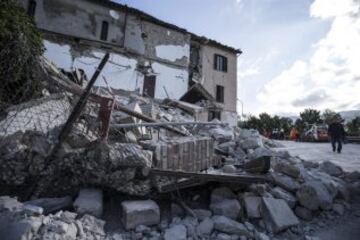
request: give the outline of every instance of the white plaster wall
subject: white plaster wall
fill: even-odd
[[[156,53],[157,57],[164,59],[164,60],[175,61],[179,59],[179,60],[185,57],[185,58],[189,59],[190,49],[189,44],[186,44],[182,46],[180,45],[160,45],[156,46]]]
[[[169,67],[166,65],[158,63],[153,63],[152,66],[153,69],[156,74],[156,80],[155,97],[160,99],[167,98],[164,88],[165,87],[168,94],[170,98],[174,99],[178,99],[187,91],[188,87],[188,71],[186,70]]]
[[[100,86],[106,86],[105,82],[102,77],[105,77],[109,85],[113,88],[133,91],[139,88],[142,93],[143,81],[143,76],[136,71],[137,60],[125,57],[119,54],[111,53],[109,60],[102,72],[95,85]],[[89,80],[105,54],[105,53],[94,49],[88,56],[81,56],[73,59],[71,54],[69,45],[62,45],[55,43],[45,41],[46,50],[44,56],[54,63],[60,68],[70,71],[76,68],[80,68],[84,70]]]
[[[137,60],[119,54],[111,53],[108,63],[107,63],[95,85],[98,86],[106,86],[103,76],[105,77],[108,83],[112,88],[133,91],[139,89],[140,93],[142,93],[143,87],[144,76],[137,71],[136,70]],[[54,63],[60,68],[70,71],[76,68],[80,68],[84,70],[89,80],[105,54],[105,53],[98,50],[93,50],[86,56],[80,56],[76,57],[74,53],[71,49],[70,45],[62,45],[48,41],[44,42],[46,49],[44,56]],[[155,62],[151,64],[156,77],[155,98],[163,99],[167,97],[164,86],[170,98],[178,99],[188,90],[188,70],[176,68]]]

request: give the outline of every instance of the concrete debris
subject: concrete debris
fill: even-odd
[[[343,171],[342,168],[329,161],[324,161],[326,162],[322,162],[319,167],[320,170],[332,176],[338,177],[338,176],[342,175]]]
[[[212,219],[210,218],[205,218],[205,219],[201,221],[197,228],[198,233],[199,231],[200,236],[209,236],[212,232],[214,228],[214,223]]]
[[[318,164],[293,157],[286,151],[272,149],[282,145],[260,135],[256,130],[241,129],[213,120],[211,124],[190,123],[202,118],[208,104],[198,102],[194,104],[173,100],[160,101],[139,96],[135,93],[115,91],[116,103],[111,113],[99,115],[101,102],[112,103],[103,96],[114,98],[105,88],[99,87],[98,95],[92,93],[80,118],[75,124],[69,137],[63,140],[56,159],[44,170],[60,132],[78,95],[83,91],[79,85],[74,86],[57,75],[58,81],[70,94],[60,94],[49,91],[49,96],[11,107],[0,118],[0,194],[14,196],[28,201],[27,193],[39,178],[49,182],[49,187],[40,194],[40,198],[21,203],[15,198],[6,196],[0,197],[0,236],[6,236],[10,239],[40,240],[47,239],[81,240],[86,239],[116,240],[125,239],[249,239],[261,240],[285,238],[296,239],[305,239],[305,226],[324,216],[330,220],[347,214],[351,195],[359,194],[360,176],[359,172],[347,173],[329,161]],[[181,202],[179,196],[155,195],[164,188],[164,192],[181,193]],[[145,127],[133,125],[144,121],[157,124],[157,126]],[[121,123],[128,123],[127,127],[115,128]],[[114,197],[121,192],[121,201]],[[105,223],[111,231],[104,230]],[[105,218],[110,224],[98,218]],[[111,211],[115,216],[107,216]],[[322,219],[319,224],[326,225]],[[37,112],[44,112],[40,117]],[[165,127],[170,122],[174,125]],[[106,125],[113,126],[106,130]],[[240,179],[247,179],[240,184]]]
[[[212,212],[208,210],[204,209],[193,209],[193,211],[198,219],[201,221],[205,220],[206,219],[211,217],[212,216]]]
[[[271,231],[276,233],[284,230],[290,227],[295,226],[299,224],[299,221],[287,204],[284,200],[280,199],[268,198],[262,198],[262,213],[267,229],[271,230]]]
[[[292,192],[296,192],[300,187],[300,185],[297,181],[292,178],[285,175],[277,174],[278,173],[274,173],[271,175],[275,184],[283,188],[288,191]]]
[[[213,216],[212,219],[214,223],[214,229],[218,230],[218,231],[230,234],[234,234],[243,235],[247,237],[250,237],[251,235],[250,233],[243,224],[223,216]]]
[[[123,218],[123,223],[126,229],[134,229],[138,225],[143,225],[147,226],[159,224],[160,220],[160,210],[158,205],[154,201],[150,200],[146,200],[144,201],[125,201],[121,203],[123,215],[122,220]]]
[[[79,215],[89,214],[98,218],[101,218],[103,211],[103,195],[101,190],[97,189],[81,189],[78,196],[73,204],[74,208]]]
[[[243,201],[246,213],[248,218],[253,219],[260,218],[261,216],[261,198],[256,196],[245,196],[243,199]]]
[[[25,205],[31,205],[41,207],[43,210],[45,215],[50,214],[48,213],[53,213],[57,212],[61,210],[67,210],[73,206],[73,202],[72,197],[68,196],[67,197],[57,198],[42,198],[24,202]]]
[[[187,238],[187,230],[185,226],[181,224],[179,224],[170,228],[165,231],[164,240],[186,240]]]
[[[218,215],[228,217],[228,218],[236,220],[239,216],[240,210],[241,212],[241,207],[237,199],[225,199],[220,202],[212,203],[210,206],[210,208],[214,215]]]
[[[310,210],[317,210],[320,208],[324,210],[330,209],[331,208],[333,199],[326,188],[321,182],[315,181],[310,181],[303,184],[296,193],[296,195],[301,205]]]
[[[230,189],[226,187],[219,187],[221,188],[217,188],[213,190],[212,190],[210,198],[211,204],[218,203],[223,201],[227,199],[235,199],[237,198],[233,191]]]
[[[271,194],[276,198],[285,200],[289,206],[290,208],[294,208],[297,202],[297,199],[289,192],[288,192],[280,187],[276,187],[271,190]]]

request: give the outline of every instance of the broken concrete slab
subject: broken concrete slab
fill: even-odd
[[[331,208],[333,199],[326,188],[321,182],[317,181],[310,181],[301,185],[299,189],[296,193],[297,198],[302,206],[303,206],[310,210],[317,210],[320,208],[325,210]]]
[[[285,201],[281,199],[267,198],[262,198],[262,206],[261,210],[264,220],[267,229],[273,231],[271,232],[277,233],[284,230],[288,228],[299,224],[299,220],[294,214]]]
[[[102,216],[103,210],[103,195],[102,190],[98,189],[93,189],[88,188],[84,189],[81,189],[78,196],[75,201],[73,205],[77,213],[81,215],[88,214],[96,217],[99,218]]]
[[[241,207],[237,199],[224,199],[223,201],[210,204],[210,208],[212,211],[214,215],[218,215],[227,217],[231,219],[237,219],[240,213],[241,209]]]
[[[296,197],[291,194],[291,193],[280,187],[276,187],[271,190],[271,194],[276,198],[285,200],[289,206],[290,208],[294,208],[297,202],[297,201]]]
[[[283,175],[276,173],[272,173],[271,175],[275,184],[291,192],[294,192],[300,188],[300,184],[295,180],[292,178],[285,175]]]
[[[138,225],[142,225],[149,226],[158,224],[160,221],[160,211],[159,207],[155,201],[149,200],[140,200],[138,201],[125,201],[121,203],[122,209],[122,217],[123,223],[126,229],[134,229]]]
[[[251,219],[261,218],[261,198],[256,196],[245,196],[243,199],[245,209],[247,217]]]
[[[243,224],[223,216],[213,216],[212,219],[214,223],[214,229],[218,231],[230,234],[234,234],[243,235],[249,237],[250,237],[251,234],[250,233]]]
[[[45,215],[56,212],[61,210],[65,210],[71,207],[72,207],[73,203],[72,197],[68,196],[60,198],[42,198],[29,201],[23,203],[25,204],[28,205],[26,204],[37,206],[43,208],[44,212]]]

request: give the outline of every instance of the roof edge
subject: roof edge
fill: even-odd
[[[177,26],[177,25],[166,22],[155,17],[136,8],[130,7],[126,5],[120,3],[114,2],[111,0],[85,0],[87,1],[99,4],[116,9],[120,9],[129,13],[131,13],[138,16],[147,21],[152,22],[164,27],[170,28],[176,31],[181,32],[185,34],[190,34],[191,38],[200,42],[204,44],[208,44],[221,47],[221,48],[231,52],[233,52],[237,54],[242,54],[242,51],[233,47],[223,44],[215,40],[211,39],[208,38],[204,36],[200,36],[189,31],[183,28]]]

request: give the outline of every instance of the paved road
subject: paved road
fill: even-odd
[[[298,156],[303,159],[312,161],[316,162],[320,162],[328,160],[340,166],[347,171],[360,171],[360,144],[347,144],[343,145],[343,150],[341,154],[333,153],[330,143],[308,143],[288,141],[278,141],[285,147],[277,149],[284,149],[288,150],[290,154],[294,156]]]

